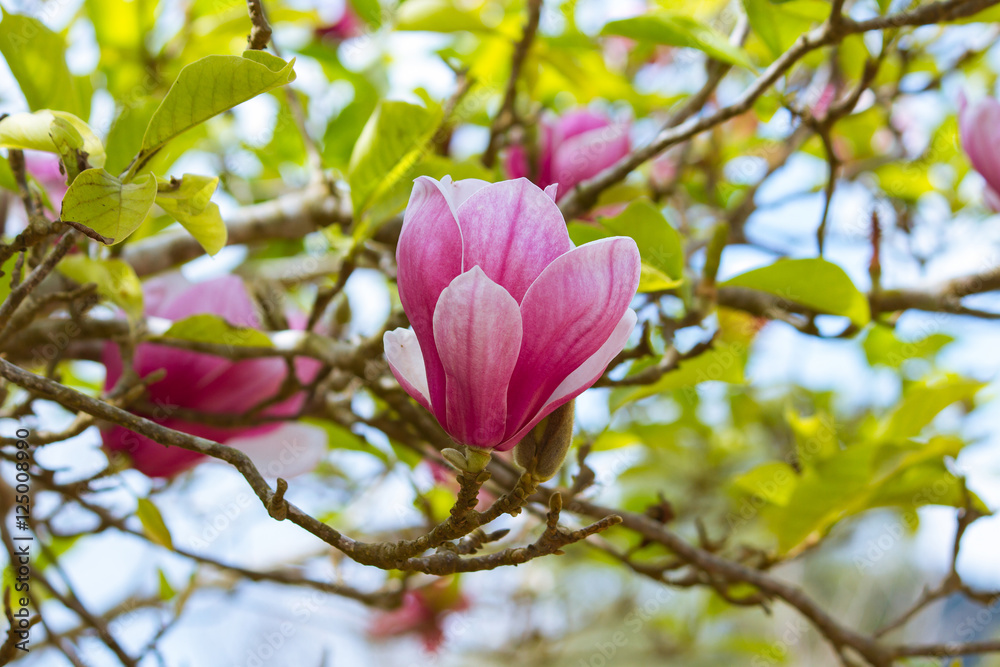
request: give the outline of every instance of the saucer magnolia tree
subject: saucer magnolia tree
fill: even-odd
[[[357,0],[343,2],[88,0],[5,11],[0,26],[4,92],[1,102],[0,463],[6,633],[0,664],[67,665],[511,664],[1000,665],[1000,583],[995,556],[1000,423],[997,419],[1000,153],[995,44],[1000,13],[998,1],[683,0],[678,2]]]

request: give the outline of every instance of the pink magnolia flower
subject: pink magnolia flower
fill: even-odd
[[[163,379],[148,386],[146,399],[158,407],[154,414],[143,415],[166,427],[226,444],[245,451],[264,473],[273,476],[290,476],[313,469],[326,447],[326,438],[320,429],[293,423],[285,424],[278,422],[244,428],[225,428],[189,422],[170,415],[178,408],[195,409],[207,413],[242,414],[279,392],[287,372],[284,360],[274,357],[233,362],[217,356],[149,343],[142,343],[135,348],[134,370],[143,377],[159,369],[167,371]],[[241,280],[233,275],[191,285],[177,273],[148,281],[144,285],[145,315],[177,320],[203,312],[218,315],[234,325],[252,327],[258,324],[253,304]],[[102,432],[104,447],[110,452],[128,452],[135,468],[151,477],[170,477],[206,459],[203,455],[176,447],[167,447],[115,424]],[[107,369],[105,389],[113,387],[123,373],[120,352],[115,343],[107,343],[102,358]],[[300,409],[305,397],[300,393],[264,410],[266,415],[292,415]],[[295,366],[299,381],[307,382],[315,377],[321,363],[311,359],[296,359]],[[303,328],[304,317],[297,315],[298,327]]]
[[[984,98],[973,104],[967,102],[965,97],[962,93],[959,98],[959,127],[962,146],[974,168],[982,175],[987,183],[983,193],[985,202],[992,210],[1000,212],[1000,102],[990,97]]]
[[[469,606],[469,601],[457,587],[443,584],[444,580],[439,580],[425,587],[408,591],[404,594],[401,606],[396,609],[380,613],[374,617],[368,629],[369,638],[379,639],[415,633],[421,637],[427,652],[437,652],[444,640],[442,623],[445,617],[452,613],[466,610]]]
[[[545,416],[589,388],[624,346],[637,320],[629,305],[639,283],[640,260],[635,241],[624,237],[607,238],[573,248],[562,214],[554,202],[554,185],[543,191],[524,178],[492,184],[472,179],[457,181],[417,178],[405,214],[397,250],[399,296],[413,329],[397,329],[384,335],[388,364],[403,388],[428,409],[456,442],[477,447],[508,451]]]
[[[629,152],[628,124],[614,123],[605,116],[586,110],[578,110],[566,114],[558,118],[548,117],[542,119],[539,128],[538,160],[535,171],[535,181],[542,189],[558,183],[557,199],[563,196],[577,184],[596,175],[618,161]],[[509,178],[528,177],[532,172],[529,166],[527,149],[520,145],[513,145],[506,151],[505,166]]]
[[[341,41],[355,37],[363,34],[364,28],[364,24],[349,3],[345,3],[344,9],[339,19],[328,25],[317,28],[315,32],[317,37]]]

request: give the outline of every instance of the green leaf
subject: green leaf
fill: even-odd
[[[481,18],[478,10],[457,7],[455,3],[449,0],[410,0],[401,4],[396,13],[396,29],[406,31],[428,31],[445,33],[463,31],[477,32],[488,31]]]
[[[380,27],[382,23],[382,9],[379,0],[349,0],[349,4],[363,21],[374,28]]]
[[[83,149],[84,141],[78,130],[63,118],[54,117],[50,127],[50,137],[59,156],[65,172],[67,183],[71,183],[80,172],[78,156]]]
[[[615,217],[599,219],[600,224],[614,234],[631,237],[637,243],[643,262],[676,282],[683,279],[684,258],[680,234],[669,223],[659,209],[650,200],[640,199],[630,203],[625,210]]]
[[[251,328],[234,326],[219,316],[210,314],[198,314],[176,322],[163,334],[162,338],[173,338],[197,342],[214,343],[233,346],[258,347],[273,347],[272,342],[264,332]]]
[[[170,583],[162,569],[159,569],[159,596],[162,601],[168,601],[175,597],[176,592]]]
[[[154,153],[172,138],[222,112],[265,92],[294,80],[293,61],[287,62],[265,51],[244,51],[243,56],[208,56],[184,67],[151,118],[143,138],[140,156],[145,157]],[[141,166],[142,158],[137,161],[137,168]]]
[[[225,246],[227,239],[227,229],[221,217],[218,206],[210,201],[220,179],[195,175],[185,174],[180,181],[172,178],[170,182],[158,184],[158,190],[155,201],[162,209],[181,224],[201,244],[208,254],[214,255]]]
[[[810,29],[813,25],[826,19],[830,12],[829,3],[822,0],[796,0],[778,3],[767,0],[743,0],[743,5],[753,31],[766,45],[773,56],[777,57],[787,50],[800,35]]]
[[[735,488],[748,495],[757,496],[774,505],[786,506],[791,498],[797,479],[797,473],[788,463],[774,461],[760,465],[734,479],[733,484]]]
[[[31,110],[51,109],[60,110],[82,116],[89,115],[90,99],[83,104],[74,78],[68,69],[65,59],[65,43],[62,37],[53,32],[37,19],[8,13],[0,22],[0,49]]]
[[[172,540],[170,532],[165,523],[159,510],[153,502],[145,498],[138,498],[137,515],[141,522],[146,536],[153,542],[169,549],[173,548]]]
[[[53,124],[59,118],[59,126],[65,130],[67,124],[78,132],[83,141],[83,150],[88,153],[89,163],[95,167],[103,167],[105,160],[105,153],[103,145],[91,128],[81,119],[70,113],[59,111],[43,110],[33,113],[17,113],[0,120],[0,148],[30,149],[60,154],[51,136]]]
[[[746,53],[739,47],[732,45],[725,36],[709,27],[687,16],[665,12],[656,12],[632,18],[608,22],[601,31],[601,35],[616,35],[630,38],[640,41],[682,47],[694,48],[719,61],[752,69],[753,65]]]
[[[113,240],[113,243],[120,243],[140,226],[152,206],[156,195],[156,181],[152,176],[146,176],[132,184],[126,184],[102,169],[89,169],[80,173],[66,192],[62,204],[61,219],[82,224]]]
[[[780,260],[770,265],[744,273],[721,283],[719,287],[742,287],[764,291],[785,300],[797,303],[819,312],[846,317],[859,326],[864,326],[870,319],[870,311],[867,299],[854,285],[841,267],[819,258]]]
[[[356,219],[360,219],[362,213],[372,202],[399,182],[422,158],[441,118],[440,109],[431,110],[401,101],[382,101],[366,125],[354,147],[349,166],[349,180]]]
[[[567,224],[568,233],[571,239],[576,246],[583,245],[587,243],[609,237],[608,232],[600,226],[593,224],[581,222],[571,222]]]
[[[903,341],[898,338],[892,328],[876,323],[869,331],[863,342],[863,347],[868,363],[873,366],[881,365],[897,369],[904,361],[921,358],[925,359],[932,358],[945,346],[954,341],[954,337],[941,333],[935,333],[913,341]]]
[[[642,293],[657,292],[674,289],[683,284],[682,280],[671,278],[655,267],[651,266],[645,262],[641,262],[641,267],[638,291]]]
[[[143,309],[143,296],[141,284],[132,266],[122,260],[114,259],[94,259],[81,255],[69,255],[57,264],[57,271],[80,284],[93,283],[97,285],[98,294],[119,306],[132,318],[141,317]]]
[[[979,382],[954,376],[950,376],[934,384],[922,383],[911,385],[893,411],[878,431],[878,439],[885,441],[901,440],[916,436],[945,408],[959,401],[971,401],[984,384]]]
[[[138,100],[133,104],[123,107],[111,127],[107,136],[107,161],[104,166],[110,173],[121,174],[141,149],[143,135],[158,104],[158,100],[149,97]]]

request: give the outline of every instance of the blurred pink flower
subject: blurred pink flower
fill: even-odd
[[[67,189],[66,178],[61,172],[59,158],[55,154],[29,150],[25,150],[24,155],[26,171],[46,192],[55,212],[44,210],[46,217],[53,220],[57,217],[61,201]],[[12,197],[8,209],[5,230],[8,235],[15,235],[26,228],[28,220],[27,215],[20,197]]]
[[[279,392],[287,372],[284,360],[274,357],[233,362],[217,356],[149,343],[137,345],[134,356],[134,369],[141,378],[159,369],[166,369],[165,378],[148,386],[146,400],[158,406],[156,414],[143,415],[166,427],[227,444],[248,453],[264,474],[290,476],[312,469],[326,450],[326,437],[320,429],[294,423],[270,423],[253,427],[224,428],[186,421],[170,416],[178,407],[219,414],[242,414]],[[253,304],[241,280],[234,276],[225,276],[201,283],[190,283],[177,273],[147,281],[144,285],[145,315],[177,320],[201,313],[216,314],[235,326],[253,327],[258,324]],[[135,468],[151,477],[169,477],[194,466],[207,457],[197,453],[175,447],[167,447],[115,424],[104,430],[102,435],[105,448],[111,452],[128,452]],[[102,358],[107,369],[105,388],[111,389],[123,373],[118,345],[108,342]],[[300,393],[264,410],[267,415],[292,415],[301,408],[305,396]],[[314,378],[321,364],[316,360],[301,358],[294,362],[299,381],[308,382]],[[303,328],[305,318],[298,314],[290,318],[296,328]]]
[[[333,23],[322,27],[317,28],[315,32],[317,37],[341,41],[361,35],[364,31],[365,24],[363,23],[349,3],[345,3],[344,10],[339,19]]]
[[[982,175],[987,183],[983,193],[984,201],[992,210],[1000,212],[1000,102],[991,97],[986,97],[972,104],[968,103],[963,93],[959,95],[959,127],[962,146],[974,168]]]
[[[368,630],[369,637],[376,639],[401,636],[406,634],[415,633],[421,637],[427,652],[437,652],[444,640],[442,624],[445,617],[452,613],[466,610],[469,606],[469,601],[456,586],[445,584],[443,579],[424,587],[408,591],[404,594],[401,606],[393,610],[379,613],[373,619]]]
[[[421,177],[416,180],[405,214],[397,251],[397,280],[401,303],[413,327],[385,333],[386,357],[400,385],[435,416],[454,441],[477,447],[508,451],[544,417],[591,386],[626,343],[637,319],[629,305],[638,287],[640,260],[635,241],[625,237],[605,238],[574,249],[550,185],[544,192],[524,178],[492,184],[471,179],[455,182]]]
[[[534,172],[536,184],[543,188],[558,184],[557,200],[579,183],[596,175],[622,158],[629,152],[629,126],[625,123],[614,123],[603,115],[586,110],[576,110],[557,118],[550,116],[543,118],[539,126],[538,161]],[[529,166],[527,147],[520,145],[513,145],[507,149],[505,157],[505,168],[510,178],[530,177],[532,171]]]

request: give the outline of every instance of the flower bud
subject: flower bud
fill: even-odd
[[[570,401],[552,412],[536,426],[519,442],[514,451],[515,461],[527,471],[542,481],[550,479],[557,473],[571,446],[574,417],[574,401]]]

